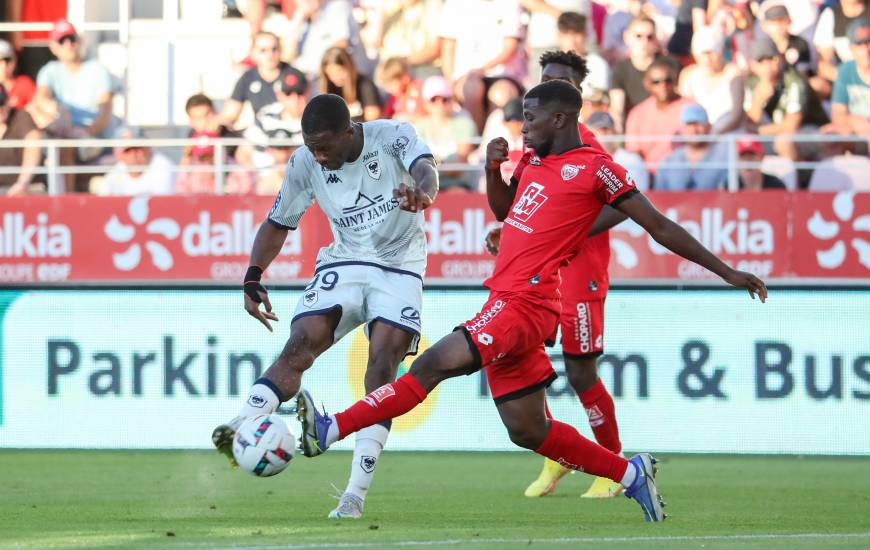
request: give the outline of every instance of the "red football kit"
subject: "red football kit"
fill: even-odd
[[[473,350],[477,350],[481,366],[485,368],[493,397],[499,403],[534,391],[549,384],[556,377],[544,347],[544,342],[554,337],[560,313],[560,268],[575,252],[588,233],[604,204],[613,204],[636,191],[625,170],[604,154],[585,145],[559,155],[551,155],[541,159],[532,156],[520,174],[515,201],[503,227],[499,251],[492,276],[483,283],[491,290],[489,299],[478,315],[464,324]]]

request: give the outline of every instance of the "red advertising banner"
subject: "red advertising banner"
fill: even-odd
[[[0,283],[212,281],[240,282],[256,231],[271,206],[272,197],[203,196],[175,197],[122,197],[63,196],[16,199],[0,198]],[[870,194],[744,193],[689,192],[685,193],[648,193],[657,207],[733,266],[770,278],[817,278],[870,279]],[[483,195],[443,193],[426,213],[429,250],[427,278],[442,281],[480,281],[492,272],[495,259],[484,250],[484,236],[496,224]],[[715,276],[663,249],[630,220],[611,231],[613,279],[665,279],[710,280]],[[329,224],[317,207],[305,215],[298,230],[291,232],[281,253],[265,273],[268,280],[298,282],[310,277],[318,249],[332,240]]]

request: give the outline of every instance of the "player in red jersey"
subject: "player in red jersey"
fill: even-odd
[[[655,483],[654,459],[646,452],[627,459],[587,439],[569,425],[548,417],[545,388],[556,378],[543,343],[554,334],[560,315],[560,267],[587,235],[604,204],[614,206],[637,222],[660,244],[721,276],[725,281],[765,300],[768,292],[763,282],[753,275],[730,268],[678,225],[659,212],[633,185],[624,168],[581,143],[577,123],[581,101],[579,92],[570,84],[554,80],[532,88],[524,97],[524,142],[537,153],[538,161],[530,163],[516,184],[504,185],[499,165],[507,159],[490,143],[486,154],[487,195],[490,207],[498,219],[506,221],[493,275],[484,283],[490,290],[489,299],[478,314],[432,346],[414,362],[408,374],[372,392],[343,412],[329,416],[317,410],[311,395],[305,390],[297,396],[297,413],[302,423],[301,449],[306,456],[316,456],[326,451],[333,443],[362,428],[405,414],[421,403],[441,381],[484,368],[500,416],[514,444],[530,449],[571,469],[605,477],[624,485],[626,496],[639,502],[647,521],[661,521],[666,517]]]
[[[604,320],[604,304],[609,287],[608,265],[610,259],[609,228],[624,220],[625,216],[606,207],[588,237],[562,269],[562,297],[560,321],[563,356],[567,378],[584,408],[596,440],[601,445],[618,454],[622,451],[613,398],[598,376],[597,360],[603,354]],[[585,59],[573,52],[549,51],[541,55],[542,81],[562,80],[570,83],[579,90],[588,73]],[[572,470],[546,458],[540,474],[525,490],[525,497],[539,497],[553,493],[559,480]],[[618,495],[622,488],[619,484],[602,477],[597,477],[582,498],[606,498]],[[612,158],[600,144],[590,130],[580,123],[579,128],[581,140],[603,155]],[[487,249],[496,256],[502,228],[495,228],[487,236]],[[512,178],[518,181],[534,152],[527,152],[518,163]]]

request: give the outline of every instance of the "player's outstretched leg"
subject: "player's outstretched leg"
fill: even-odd
[[[556,491],[556,485],[564,476],[568,474],[571,470],[548,458],[544,458],[544,465],[537,479],[530,484],[524,492],[524,496],[531,498],[543,497]],[[552,419],[552,415],[545,401],[545,414],[548,419]]]
[[[448,378],[471,373],[480,369],[479,365],[468,344],[464,331],[455,331],[440,340],[414,361],[410,371],[393,382],[376,389],[344,411],[331,416],[318,410],[310,394],[303,390],[297,398],[297,414],[302,425],[301,448],[305,456],[318,456],[324,452],[334,443],[366,427],[381,423],[407,413],[421,403],[440,382]]]
[[[214,429],[212,435],[212,442],[218,452],[226,456],[233,467],[237,467],[232,451],[232,444],[235,433],[244,420],[248,417],[275,412],[280,405],[298,392],[303,372],[311,366],[316,357],[332,345],[334,331],[340,319],[340,312],[335,311],[321,315],[302,317],[292,323],[290,336],[282,352],[262,377],[256,380],[250,389],[246,399],[237,416],[228,422],[221,424]]]
[[[654,461],[650,455],[644,453],[628,460],[585,438],[570,425],[547,418],[545,411],[545,397],[544,388],[533,393],[499,403],[498,410],[513,442],[519,446],[530,449],[568,468],[617,481],[626,489],[626,496],[638,502],[647,521],[661,521],[666,517],[663,511],[664,504],[656,489]]]
[[[570,384],[577,394],[587,415],[588,421],[596,440],[600,445],[617,454],[621,454],[622,446],[620,439],[613,398],[598,376],[597,355],[586,355],[576,356],[565,354],[566,373]],[[617,496],[623,489],[621,485],[603,477],[596,477],[589,489],[580,497],[585,498],[609,498]]]
[[[351,518],[356,519],[362,517],[366,497],[374,476],[380,455],[386,443],[392,422],[386,422],[364,428],[356,433],[356,439],[348,484],[341,496],[337,507],[329,513],[329,517],[335,519]],[[409,350],[416,334],[381,321],[371,322],[369,333],[369,354],[364,382],[365,391],[369,393],[394,380],[399,366]]]

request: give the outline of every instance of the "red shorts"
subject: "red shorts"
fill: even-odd
[[[604,300],[577,301],[562,297],[562,310],[560,318],[561,338],[563,353],[578,356],[596,356],[602,354],[603,350],[604,322]]]
[[[558,300],[546,301],[520,293],[499,293],[493,292],[479,313],[472,319],[462,324],[471,349],[480,365],[485,371],[493,398],[497,404],[529,394],[552,383],[557,377],[544,346],[546,341],[554,339],[558,322]]]

